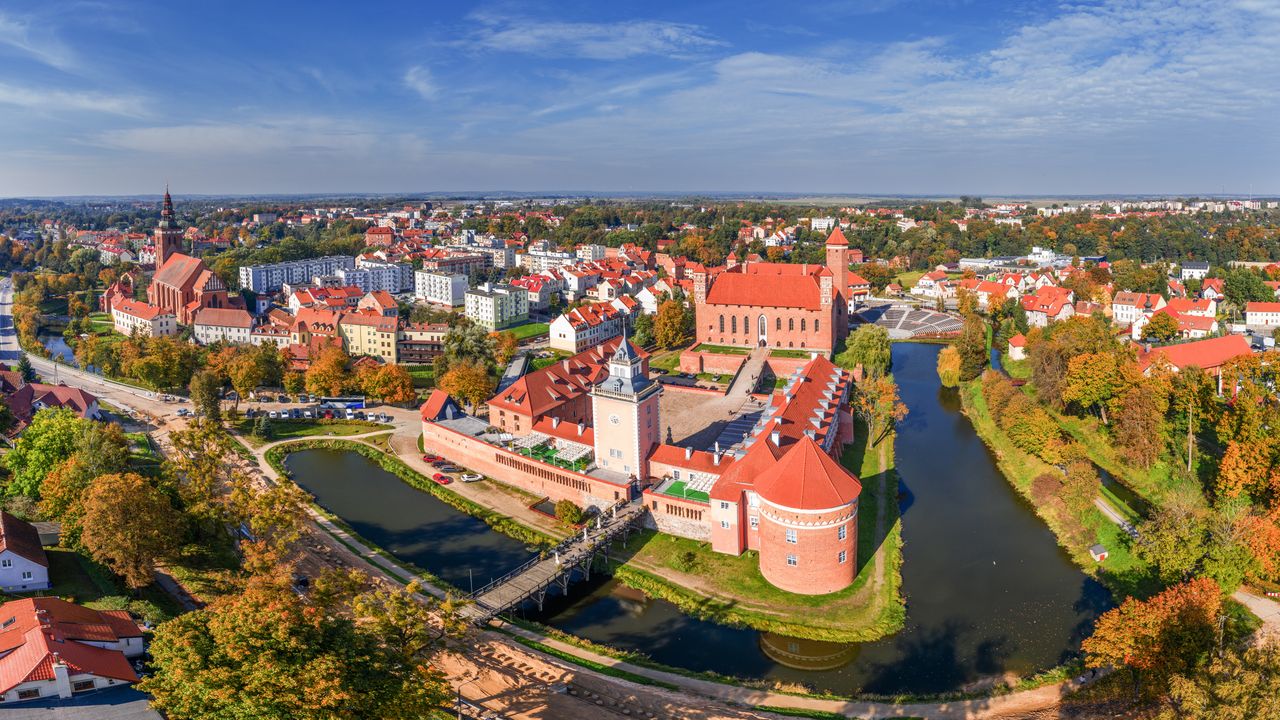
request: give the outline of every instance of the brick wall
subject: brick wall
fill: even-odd
[[[744,355],[732,355],[698,351],[696,347],[682,352],[680,356],[680,371],[695,374],[702,373],[735,374],[748,357]]]
[[[582,506],[607,506],[628,495],[630,487],[562,469],[489,444],[432,422],[423,422],[423,444],[425,452],[438,454],[463,467],[497,479],[554,501],[568,499]]]
[[[708,505],[700,502],[663,495],[646,490],[643,495],[644,504],[649,511],[645,522],[646,526],[664,533],[707,542],[710,538],[710,528],[708,520]]]
[[[774,586],[790,592],[809,595],[825,594],[840,590],[852,583],[857,571],[856,545],[857,525],[856,504],[820,513],[790,511],[762,503],[759,532],[761,574]],[[787,529],[795,530],[797,543],[786,542]],[[788,555],[796,555],[797,565],[788,564]],[[845,539],[839,539],[840,526],[845,527]],[[845,562],[838,561],[841,550],[845,552]]]

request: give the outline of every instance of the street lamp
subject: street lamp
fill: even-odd
[[[462,689],[468,685],[478,681],[480,679],[478,676],[461,683],[456,689],[456,714],[457,720],[463,720],[463,713],[462,715],[463,704]]]

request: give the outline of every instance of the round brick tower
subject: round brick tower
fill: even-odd
[[[776,464],[757,479],[755,489],[761,500],[759,511],[759,564],[762,575],[778,588],[799,594],[816,595],[838,591],[851,584],[856,576],[857,503],[861,487],[858,479],[821,449],[813,439],[805,437],[789,448]]]

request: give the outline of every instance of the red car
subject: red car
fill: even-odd
[[[447,485],[452,482],[452,478],[442,473],[437,473],[432,476],[432,480],[441,485]]]
[[[423,462],[432,463],[443,460],[444,458],[440,456],[431,454],[427,454],[422,457]]]

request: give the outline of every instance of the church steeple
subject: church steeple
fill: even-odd
[[[173,203],[167,183],[166,185],[161,212],[161,217],[154,233],[154,243],[156,258],[156,269],[162,267],[167,259],[174,254],[181,252],[182,248],[182,231],[177,225],[174,215]]]
[[[163,224],[166,220],[172,223],[174,213],[171,195],[170,194],[167,183],[163,199],[163,204],[161,214],[161,221]]]

